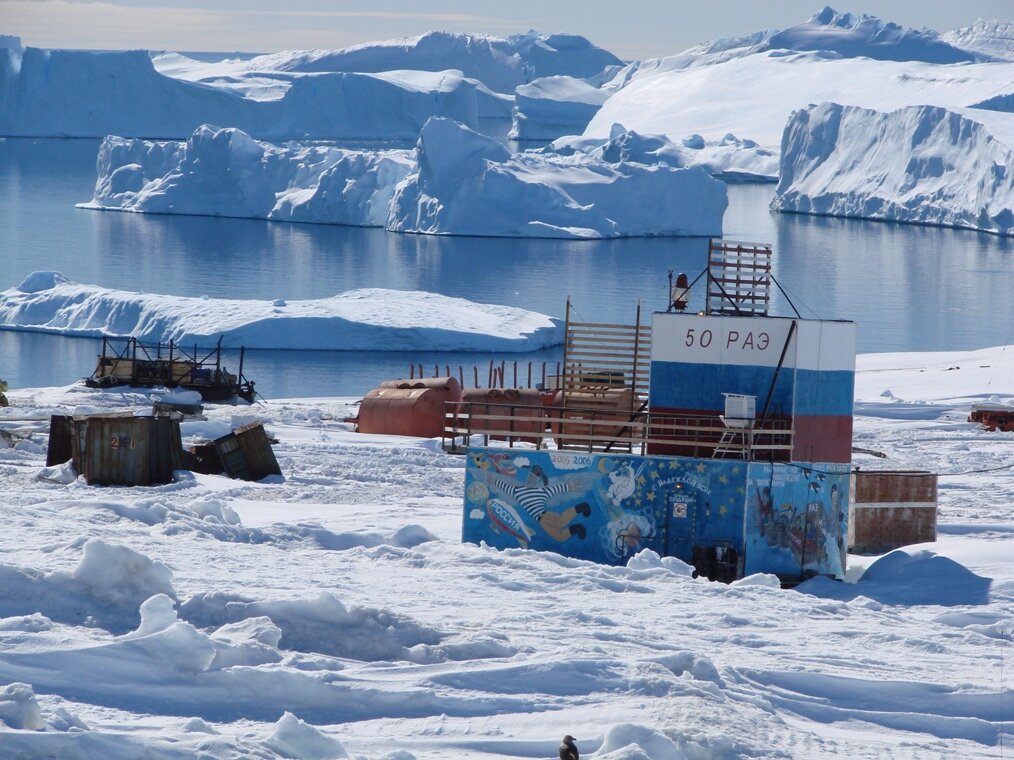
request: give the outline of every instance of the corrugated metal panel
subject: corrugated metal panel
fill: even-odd
[[[257,422],[235,430],[231,433],[216,440],[215,446],[227,474],[232,478],[256,481],[268,476],[282,474],[263,426]]]
[[[139,486],[171,482],[173,471],[182,468],[182,447],[178,420],[167,417],[135,417],[131,415],[98,415],[74,418],[72,445],[75,468],[92,485],[110,485]]]
[[[51,415],[46,467],[50,467],[61,464],[71,460],[73,455],[73,417],[64,415]]]
[[[937,475],[920,471],[897,471],[893,472],[858,472],[852,478],[852,495],[849,525],[849,545],[852,552],[881,553],[903,546],[936,540],[937,506]]]

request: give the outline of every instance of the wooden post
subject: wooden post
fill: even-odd
[[[516,388],[518,387],[518,379],[517,375],[518,369],[518,364],[515,359],[513,366],[513,387]]]
[[[474,372],[474,387],[479,388],[478,366],[475,364],[473,368]]]
[[[423,380],[424,378],[424,371],[422,363],[420,363],[419,368],[419,375],[418,379]]]
[[[410,364],[410,378],[408,379],[413,380],[414,378],[414,364]]]
[[[546,363],[547,362],[543,361],[541,371],[541,380],[542,388],[546,390],[546,382],[547,378],[546,367]]]
[[[464,383],[463,368],[460,364],[459,366],[459,384],[462,389],[464,389],[465,385]]]
[[[451,372],[450,367],[449,365],[445,365],[446,375],[444,376],[451,377]]]
[[[439,365],[434,364],[434,373],[433,377],[435,378],[439,377]]]
[[[563,365],[566,367],[568,355],[569,331],[570,322],[571,302],[569,294],[566,301],[565,324],[565,329],[563,353]],[[561,405],[566,408],[567,394],[567,384],[565,380],[560,374],[560,364],[558,361],[557,366],[557,379],[561,389]]]
[[[530,389],[532,386],[532,363],[530,360],[528,364],[528,368],[527,387]]]
[[[493,380],[494,376],[493,371],[493,360],[491,359],[489,363],[488,381],[487,385],[488,389],[493,387]]]

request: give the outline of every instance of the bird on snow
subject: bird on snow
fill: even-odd
[[[569,735],[563,736],[563,738],[559,747],[559,754],[560,760],[579,760],[579,753],[573,737]]]

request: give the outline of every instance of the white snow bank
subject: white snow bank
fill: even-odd
[[[781,211],[879,219],[967,228],[1014,236],[1014,115],[978,109],[949,109],[927,106],[910,107],[887,113],[826,102],[795,112],[785,129],[782,146],[780,181],[771,207]]]
[[[304,722],[289,712],[285,712],[275,726],[273,733],[264,740],[264,744],[285,758],[296,758],[300,760],[335,760],[348,757],[340,742],[323,734],[316,728]]]
[[[518,140],[552,140],[564,135],[580,134],[608,98],[611,92],[596,87],[583,80],[564,76],[543,77],[516,89],[512,128],[509,137]]]
[[[37,331],[77,336],[115,335],[210,346],[221,336],[223,346],[268,349],[473,351],[532,351],[561,342],[560,326],[548,316],[509,306],[481,304],[428,292],[369,289],[350,291],[327,299],[287,301],[285,306],[276,306],[270,301],[212,299],[136,293],[76,284],[57,273],[32,273],[22,286],[0,292],[0,328]]]
[[[410,150],[349,150],[332,147],[279,147],[254,140],[240,130],[202,125],[184,142],[159,142],[109,136],[100,145],[97,163],[97,181],[93,200],[83,207],[142,212],[246,217],[365,226],[385,226],[395,186],[409,173],[415,162]]]
[[[330,72],[381,72],[399,69],[434,71],[457,69],[498,92],[507,93],[538,77],[558,75],[589,77],[597,74],[607,67],[621,64],[620,59],[581,36],[572,34],[540,34],[534,31],[505,38],[490,36],[431,31],[419,36],[364,43],[337,50],[288,51],[254,58],[243,64],[248,71]]]
[[[44,726],[41,711],[32,688],[29,684],[21,683],[12,683],[0,688],[0,722],[10,729],[31,730],[42,730]]]
[[[594,756],[598,760],[685,760],[685,755],[668,736],[654,729],[641,725],[624,723],[613,725],[607,730],[602,745]]]
[[[582,153],[609,163],[630,162],[679,168],[696,166],[725,181],[777,181],[778,155],[750,140],[742,140],[730,133],[717,140],[706,140],[699,134],[690,135],[675,143],[664,135],[644,135],[614,123],[607,138],[594,138],[574,136],[558,138],[541,152],[568,155]]]
[[[615,122],[644,134],[664,134],[674,141],[696,132],[713,141],[730,132],[755,141],[764,147],[777,150],[785,123],[793,111],[824,100],[884,110],[914,105],[969,106],[1001,93],[1014,92],[1014,63],[942,65],[915,61],[880,61],[867,58],[841,58],[835,54],[776,51],[772,50],[733,59],[719,64],[683,69],[641,69],[626,85],[606,101],[585,130],[585,137],[606,138]]]
[[[719,234],[727,201],[725,186],[698,169],[677,169],[628,163],[612,164],[583,156],[555,156],[539,153],[512,154],[503,145],[448,119],[432,119],[422,130],[417,148],[418,168],[396,190],[388,226],[397,231],[422,233],[499,236],[593,238],[650,235],[684,235],[699,236]]]
[[[476,126],[478,116],[479,84],[455,71],[419,72],[287,74],[288,87],[265,100],[246,96],[246,91],[186,81],[159,74],[146,51],[106,52],[28,49],[19,52],[13,48],[0,58],[0,135],[59,137],[104,137],[111,134],[153,138],[184,138],[202,124],[213,123],[239,128],[256,137],[274,139],[414,139],[429,116],[442,115]]]
[[[1010,21],[990,20],[979,19],[973,25],[953,30],[941,35],[941,39],[950,44],[963,49],[1001,60],[1014,61],[1014,22]]]

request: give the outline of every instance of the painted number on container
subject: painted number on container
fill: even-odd
[[[713,338],[712,330],[702,330],[699,335],[695,335],[695,328],[689,328],[684,342],[687,347],[692,347],[696,344],[702,348],[707,348],[711,345]]]
[[[113,436],[111,439],[111,448],[116,449],[124,448],[135,449],[135,441],[133,436]]]

